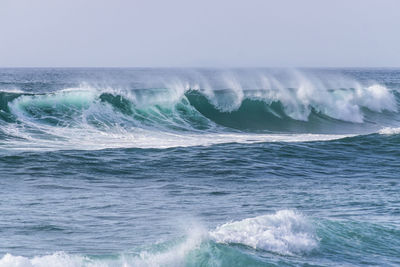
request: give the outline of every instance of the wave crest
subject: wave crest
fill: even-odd
[[[379,129],[379,134],[386,135],[396,135],[400,134],[400,128],[386,127],[384,128],[380,130]]]
[[[312,226],[305,217],[298,213],[291,210],[282,210],[270,215],[265,215],[224,224],[220,226],[214,231],[209,234],[218,242],[230,244],[242,244],[257,249],[275,252],[279,254],[290,254],[310,252],[318,246],[318,242]]]

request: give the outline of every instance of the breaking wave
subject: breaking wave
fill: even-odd
[[[297,73],[294,79],[281,81],[274,77],[261,76],[251,84],[239,81],[234,77],[224,78],[224,84],[210,90],[209,85],[181,81],[165,84],[165,88],[155,88],[125,90],[112,88],[96,88],[85,85],[80,87],[40,93],[27,93],[16,91],[0,91],[0,139],[6,147],[23,147],[28,142],[30,147],[74,148],[77,146],[89,149],[113,147],[154,147],[159,148],[180,146],[208,145],[217,143],[238,142],[307,141],[336,139],[357,134],[373,133],[384,127],[396,127],[399,122],[398,113],[399,99],[398,92],[377,84],[362,85],[355,81],[308,79]]]
[[[375,266],[383,261],[389,265],[394,265],[398,264],[400,230],[392,226],[360,221],[319,219],[307,217],[300,213],[292,210],[281,210],[274,213],[227,223],[223,224],[208,232],[201,227],[191,226],[189,231],[181,238],[144,247],[137,248],[117,254],[95,255],[84,255],[59,252],[47,255],[40,255],[31,257],[15,256],[8,253],[0,257],[0,267],[34,267],[83,266],[87,267],[130,266],[253,266],[277,265],[298,265],[301,258],[306,257],[305,263],[315,265],[321,264],[318,254],[331,255],[340,255],[353,260],[349,262],[354,265],[358,265],[368,262]],[[332,257],[331,261],[325,260],[324,265],[337,265],[337,258]]]
[[[211,266],[263,265],[262,261],[250,255],[247,250],[252,248],[285,255],[300,254],[309,252],[317,247],[318,242],[311,223],[301,214],[288,210],[282,210],[274,214],[266,215],[225,224],[208,233],[199,227],[192,229],[183,240],[154,245],[150,248],[136,250],[118,255],[100,256],[91,256],[73,255],[62,252],[30,258],[8,254],[4,255],[0,260],[0,267],[6,266],[11,267],[17,266],[22,267],[73,266],[196,266],[200,265]],[[234,244],[239,244],[249,248],[235,248]]]

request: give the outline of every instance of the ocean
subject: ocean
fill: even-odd
[[[400,266],[400,69],[217,69],[87,68],[18,68],[0,70],[0,266],[52,266],[383,266]]]

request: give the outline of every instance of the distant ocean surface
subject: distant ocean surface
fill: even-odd
[[[0,267],[51,266],[361,266],[400,266],[400,69],[124,69],[32,69],[0,69]]]

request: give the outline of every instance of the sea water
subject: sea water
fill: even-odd
[[[188,69],[32,69],[0,69],[0,266],[335,266],[357,266],[361,265],[400,266],[400,69]]]

